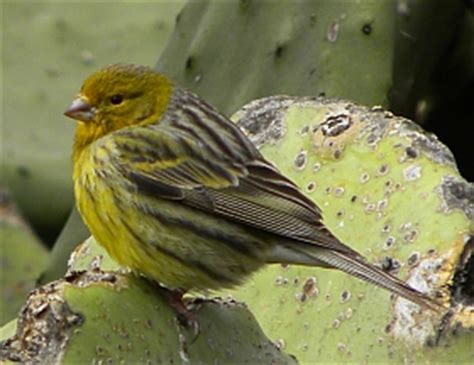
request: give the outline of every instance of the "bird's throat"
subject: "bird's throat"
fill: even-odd
[[[74,138],[73,153],[73,160],[76,161],[85,148],[94,142],[108,133],[109,131],[104,128],[99,124],[82,122],[78,122]]]

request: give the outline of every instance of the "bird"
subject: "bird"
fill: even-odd
[[[335,269],[385,289],[425,308],[439,311],[441,304],[366,260],[362,255],[339,240],[324,223],[321,209],[272,163],[265,158],[235,123],[194,93],[178,85],[165,75],[147,66],[119,63],[105,66],[88,77],[64,114],[77,122],[72,152],[74,193],[78,210],[93,236],[115,261],[171,291],[179,301],[183,294],[190,291],[210,291],[236,287],[242,284],[254,273],[268,264],[289,264]]]

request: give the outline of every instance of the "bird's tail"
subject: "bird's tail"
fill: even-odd
[[[281,247],[276,254],[277,256],[276,260],[282,263],[282,258],[286,257],[288,263],[334,268],[373,284],[392,292],[423,307],[431,309],[439,313],[445,307],[433,299],[411,287],[404,282],[368,262],[354,251],[350,252],[341,252],[316,246],[295,247],[295,245],[290,246]]]

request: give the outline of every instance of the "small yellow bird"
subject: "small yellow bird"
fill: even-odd
[[[267,264],[278,263],[295,264],[334,268],[386,289],[425,307],[437,309],[439,304],[401,281],[369,263],[355,251],[339,241],[324,225],[320,209],[270,163],[259,152],[236,125],[196,95],[176,85],[164,75],[147,67],[127,64],[114,64],[106,67],[91,75],[84,83],[79,94],[66,111],[66,115],[78,121],[73,150],[75,196],[79,211],[94,237],[117,262],[179,293],[189,290],[221,289],[239,285],[251,274]]]

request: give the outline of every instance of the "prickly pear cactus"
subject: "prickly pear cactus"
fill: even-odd
[[[474,299],[469,289],[469,272],[472,268],[472,235],[474,211],[474,187],[459,176],[451,152],[435,138],[409,121],[378,108],[369,109],[349,102],[337,102],[312,98],[295,98],[282,96],[257,100],[242,109],[233,117],[267,157],[296,182],[322,209],[325,223],[338,238],[390,272],[407,280],[411,286],[436,297],[453,308],[453,312],[437,314],[420,308],[402,299],[392,299],[388,293],[340,273],[312,268],[275,266],[259,274],[244,287],[233,292],[234,297],[247,303],[268,334],[303,363],[315,362],[440,362],[447,361],[468,362],[472,355],[473,332],[465,333],[474,326]],[[452,333],[463,333],[456,337]]]
[[[178,16],[175,30],[157,64],[157,69],[163,71],[181,84],[203,96],[221,111],[230,115],[243,105],[260,97],[279,94],[302,95],[323,95],[330,97],[346,98],[365,105],[381,105],[387,108],[393,100],[401,111],[405,102],[408,111],[412,111],[413,104],[426,94],[437,57],[451,45],[450,40],[464,11],[462,3],[439,0],[401,0],[357,1],[310,0],[290,1],[229,0],[225,1],[189,1]]]
[[[197,327],[187,329],[180,325],[173,310],[166,303],[155,285],[118,268],[93,241],[78,247],[71,258],[71,267],[64,279],[50,283],[32,292],[19,315],[14,336],[4,340],[0,348],[0,359],[28,363],[62,363],[66,364],[85,363],[190,363],[264,363],[297,364],[293,358],[283,353],[264,335],[253,316],[244,305],[230,300],[216,299],[204,301],[197,299],[191,304],[193,316],[198,320]],[[9,328],[2,332],[7,332],[15,324],[9,324]]]

